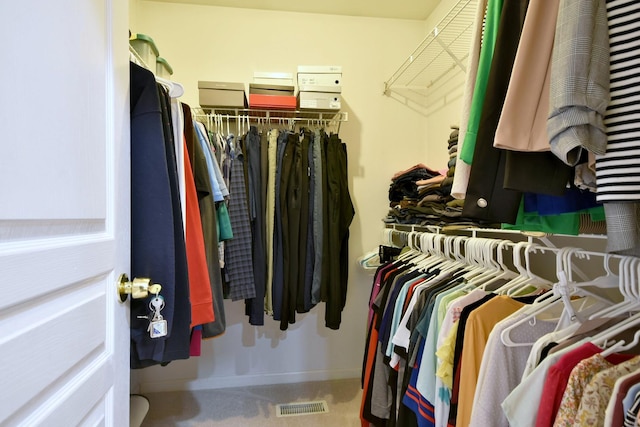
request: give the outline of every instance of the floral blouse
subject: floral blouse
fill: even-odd
[[[584,390],[578,411],[576,415],[576,419],[579,425],[590,426],[600,426],[604,425],[605,419],[605,413],[608,403],[612,396],[613,390],[617,379],[640,368],[640,356],[637,356],[632,359],[598,373],[593,378]]]
[[[573,427],[581,402],[584,390],[588,385],[593,377],[599,372],[615,366],[599,354],[596,354],[579,362],[573,369],[563,395],[561,403],[553,425],[555,427]]]

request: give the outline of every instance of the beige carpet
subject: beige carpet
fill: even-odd
[[[152,393],[144,395],[150,400],[150,410],[141,427],[237,427],[321,427],[336,426],[343,427],[360,426],[359,411],[361,398],[360,379],[355,379],[263,386],[255,386],[248,388],[236,388],[212,390]],[[282,417],[276,417],[276,405],[297,402],[317,401],[322,400],[327,401],[328,413]]]

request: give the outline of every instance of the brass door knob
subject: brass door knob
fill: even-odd
[[[134,278],[131,282],[126,274],[121,274],[116,284],[119,297],[121,302],[125,302],[129,294],[135,299],[145,298],[150,294],[158,294],[161,289],[161,284],[154,284],[150,278]]]

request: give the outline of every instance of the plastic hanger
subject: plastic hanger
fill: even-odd
[[[525,246],[529,244],[528,242],[517,242],[512,248],[512,262],[518,273],[515,277],[493,292],[499,294],[503,294],[507,293],[510,289],[523,284],[529,281],[529,277],[527,273],[527,269],[522,265],[522,253],[524,250]]]
[[[544,295],[533,304],[518,311],[518,313],[525,314],[523,318],[506,328],[501,333],[501,340],[503,344],[510,347],[529,346],[534,343],[517,343],[512,340],[510,336],[510,331],[526,322],[535,322],[536,318],[546,312],[553,315],[552,310],[562,309],[558,314],[558,319],[566,309],[568,304],[570,314],[574,312],[571,300],[567,297],[569,292],[565,278],[564,267],[564,262],[566,253],[576,248],[560,248],[556,254],[556,270],[559,281],[553,285],[552,292],[548,292],[549,295]],[[514,263],[520,272],[522,265],[514,259]]]
[[[483,281],[481,287],[486,290],[487,289],[498,280],[507,279],[514,279],[518,275],[509,269],[504,262],[503,254],[504,248],[512,242],[501,240],[489,239],[485,245],[483,255],[486,260],[486,266],[489,272],[477,279]]]
[[[619,323],[598,334],[591,338],[591,342],[596,345],[600,346],[602,348],[607,347],[607,343],[613,339],[618,335],[626,330],[640,325],[640,313],[635,313],[635,314],[626,319]]]
[[[624,257],[620,260],[619,267],[618,288],[620,293],[623,297],[623,301],[590,315],[590,319],[605,317],[615,317],[617,313],[626,313],[633,310],[638,304],[638,297],[634,295],[633,291],[630,289],[630,285],[637,286],[636,283],[631,282],[631,271],[633,267],[638,265],[638,260],[633,257]]]
[[[496,276],[497,271],[491,260],[491,244],[488,239],[476,238],[469,238],[466,243],[465,257],[467,265],[469,265],[468,271],[463,276],[469,285],[476,287],[482,287],[487,281]]]
[[[440,242],[436,240],[436,236],[429,233],[418,233],[419,249],[424,255],[423,257],[415,262],[416,266],[426,271],[427,270],[439,264],[441,264],[447,261],[439,249]]]
[[[638,311],[640,308],[640,295],[638,291],[638,280],[640,264],[640,259],[630,257],[625,263],[621,292],[624,297],[624,301],[620,304],[614,306],[611,310],[603,312],[606,317],[616,317],[631,312]]]
[[[523,267],[524,271],[525,280],[507,289],[507,295],[512,296],[520,294],[532,285],[539,289],[550,289],[553,283],[533,273],[531,269],[530,253],[539,251],[543,253],[550,249],[542,246],[527,242],[523,245],[523,249],[525,262]],[[520,256],[516,261],[520,262]]]
[[[608,254],[604,254],[603,261],[603,268],[605,271],[605,275],[596,278],[592,280],[582,282],[581,285],[582,287],[589,286],[593,286],[601,288],[617,288],[619,285],[619,279],[617,275],[611,270],[610,263],[612,256]]]
[[[526,322],[533,321],[544,314],[548,316],[554,316],[554,310],[560,310],[557,315],[558,323],[556,328],[556,332],[565,331],[565,334],[572,334],[574,331],[566,327],[572,324],[578,325],[582,323],[580,318],[576,314],[576,310],[573,304],[582,304],[582,301],[572,301],[570,297],[572,292],[568,282],[572,277],[571,273],[566,273],[568,257],[580,249],[568,247],[559,249],[556,253],[556,273],[558,280],[553,286],[551,291],[544,295],[533,304],[518,312],[526,314],[526,316],[503,330],[500,336],[500,338],[505,346],[516,347],[528,345],[532,345],[534,343],[516,343],[511,339],[510,334],[511,330]],[[593,305],[598,301],[591,300],[589,307],[593,310]]]
[[[155,78],[157,82],[163,85],[168,91],[170,98],[177,98],[181,97],[184,93],[184,86],[179,83],[175,82],[156,76]]]
[[[606,357],[614,353],[619,352],[630,350],[637,346],[640,342],[640,330],[635,332],[633,340],[627,344],[622,340],[616,342],[611,346],[607,348],[600,353],[602,357]]]

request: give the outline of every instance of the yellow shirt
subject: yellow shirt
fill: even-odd
[[[467,320],[465,328],[461,358],[461,366],[460,383],[458,399],[457,426],[468,426],[470,422],[476,386],[484,351],[490,332],[497,323],[520,309],[524,304],[504,295],[498,295],[471,312]]]

